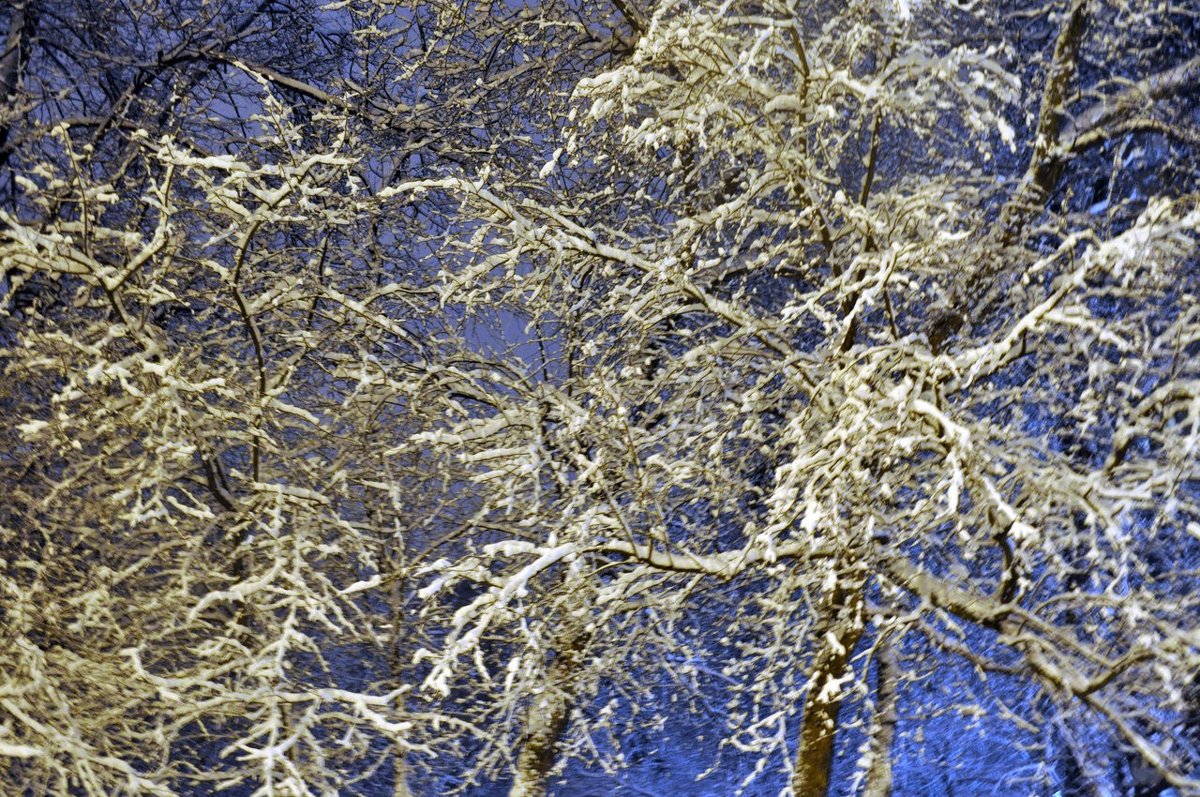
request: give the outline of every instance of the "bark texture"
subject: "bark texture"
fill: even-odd
[[[580,672],[584,661],[584,655],[592,634],[586,623],[586,616],[569,618],[565,624],[555,649],[555,659],[548,668],[544,690],[530,706],[526,719],[525,734],[517,758],[513,782],[507,797],[546,797],[549,775],[555,764],[558,747],[566,728],[578,693]]]
[[[828,604],[830,620],[827,624],[811,668],[808,692],[803,710],[797,755],[792,780],[794,797],[827,797],[843,696],[840,684],[847,674],[853,650],[863,633],[863,596],[861,585],[850,589],[836,588]]]
[[[880,643],[877,653],[876,665],[877,669],[876,702],[871,732],[871,757],[863,797],[891,797],[893,788],[892,751],[897,721],[897,680],[899,671],[894,641],[885,638]]]
[[[26,57],[26,38],[30,20],[26,2],[19,0],[13,4],[7,32],[0,57],[0,168],[5,167],[8,157],[8,140],[12,123],[19,112],[15,99],[20,91]]]

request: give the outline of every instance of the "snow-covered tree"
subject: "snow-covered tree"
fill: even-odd
[[[937,793],[968,777],[992,790],[1102,794],[1200,790],[1199,628],[1200,214],[1197,18],[1186,8],[1131,0],[991,3],[907,2],[416,3],[146,2],[23,0],[0,10],[0,245],[4,503],[0,505],[0,780],[32,794],[336,794],[388,783],[397,795],[453,793],[485,780],[533,797],[579,760],[618,778],[648,738],[694,710],[720,717],[722,746],[703,787],[727,794],[777,780],[791,795]]]
[[[29,0],[2,11],[9,39],[0,66],[3,90],[0,253],[3,263],[4,505],[0,512],[0,594],[4,595],[0,743],[3,783],[39,794],[330,794],[370,778],[406,793],[408,773],[447,736],[456,741],[465,723],[414,695],[410,648],[425,635],[407,611],[414,597],[407,567],[455,531],[454,470],[434,471],[399,449],[426,422],[415,408],[427,391],[454,383],[453,358],[471,358],[430,286],[447,230],[473,223],[451,215],[458,201],[434,191],[417,203],[391,189],[391,182],[521,157],[531,120],[509,120],[496,109],[518,107],[624,43],[561,21],[562,43],[544,47],[535,35],[563,12],[520,13],[503,6],[470,17],[431,7],[399,8],[391,4],[81,3]]]
[[[613,720],[592,710],[597,681],[647,678],[619,655],[636,632],[679,654],[659,659],[682,677],[701,660],[735,680],[727,743],[786,770],[792,794],[826,795],[836,766],[844,788],[886,795],[916,752],[950,770],[951,758],[917,740],[970,727],[1011,740],[998,782],[1106,790],[1124,781],[1197,789],[1194,593],[1198,522],[1196,480],[1197,203],[1195,174],[1162,163],[1194,152],[1198,63],[1187,12],[1078,1],[1050,8],[924,4],[661,3],[647,18],[631,58],[577,86],[571,120],[539,175],[441,179],[489,223],[468,240],[476,261],[445,276],[445,301],[524,314],[549,365],[494,386],[444,431],[419,438],[474,464],[481,548],[466,560],[444,562],[430,590],[467,578],[483,589],[458,611],[429,682],[442,689],[471,670],[487,673],[490,638],[517,638],[510,674],[536,666],[530,711],[576,705],[574,724],[556,724],[561,752],[620,761],[588,741]],[[733,608],[723,643],[702,643],[717,622],[697,584],[722,584]],[[954,696],[921,691],[927,677],[955,684]],[[580,638],[562,613],[588,628]]]

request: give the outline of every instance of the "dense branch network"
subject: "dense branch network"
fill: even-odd
[[[1200,548],[1200,183],[1169,163],[1196,157],[1197,17],[1178,7],[1094,0],[1033,4],[714,2],[486,4],[21,1],[0,13],[0,233],[4,431],[0,531],[0,781],[33,794],[326,794],[388,787],[397,795],[466,793],[491,783],[518,797],[565,793],[597,772],[632,789],[647,761],[718,793],[951,794],[963,768],[989,789],[1092,794],[1200,793],[1200,640],[1196,623]],[[79,32],[57,23],[88,18],[110,24]]]

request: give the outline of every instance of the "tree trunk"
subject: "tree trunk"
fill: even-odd
[[[813,661],[803,713],[796,759],[791,785],[794,797],[827,797],[837,732],[837,724],[843,700],[840,682],[846,676],[853,650],[863,633],[863,591],[859,586],[852,589],[836,588],[830,602],[831,621],[826,626]]]
[[[393,788],[392,793],[393,797],[414,797],[408,783],[407,749],[397,743],[394,753],[393,776]]]
[[[584,661],[584,653],[593,633],[587,626],[588,617],[567,617],[554,649],[556,657],[548,669],[542,694],[530,705],[526,718],[525,735],[517,758],[513,782],[507,797],[544,797],[547,791],[549,775],[554,766],[559,743],[566,728],[579,689],[579,674]]]
[[[17,114],[22,112],[15,100],[20,91],[26,57],[26,35],[30,17],[26,10],[26,2],[18,0],[12,6],[8,29],[0,56],[0,110],[0,151],[0,170],[6,166],[8,158],[8,140],[11,126]]]
[[[890,639],[880,640],[877,656],[877,671],[876,702],[871,735],[871,757],[863,797],[891,797],[893,788],[892,749],[897,721],[896,694],[898,671],[896,652]]]
[[[8,30],[3,51],[0,55],[0,99],[8,100],[18,92],[20,80],[20,69],[22,62],[24,33],[26,24],[25,2],[16,2],[12,7]]]
[[[383,532],[380,538],[381,545],[380,558],[382,573],[389,585],[388,596],[391,612],[391,632],[386,636],[390,676],[401,684],[406,677],[406,662],[411,659],[411,648],[406,642],[409,635],[405,599],[408,588],[406,564],[408,560],[407,537],[399,535],[393,536]],[[393,746],[393,797],[414,797],[408,782],[409,776],[408,747],[398,739]],[[387,528],[386,518],[377,506],[368,510],[373,528],[382,530]]]

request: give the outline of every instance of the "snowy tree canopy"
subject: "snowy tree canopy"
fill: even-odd
[[[0,504],[0,784],[32,795],[633,794],[934,794],[1200,794],[1200,177],[1200,17],[1188,8],[1123,0],[1029,3],[706,1],[455,4],[20,0],[0,11],[0,260],[4,502]]]

